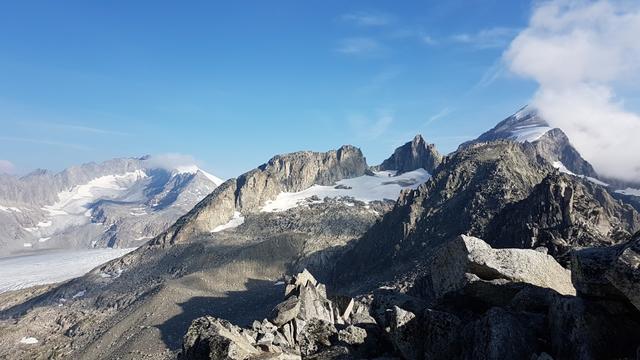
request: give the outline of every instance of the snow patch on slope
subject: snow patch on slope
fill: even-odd
[[[585,179],[593,183],[602,186],[607,187],[610,185],[598,179],[592,177],[576,174],[570,171],[563,163],[559,161],[556,161],[551,164],[561,172],[564,173],[581,178]]]
[[[227,223],[222,225],[220,225],[213,229],[212,232],[219,232],[228,229],[234,228],[239,226],[243,224],[245,220],[241,213],[236,211],[233,216],[231,220]]]
[[[545,134],[553,128],[547,126],[533,125],[526,125],[524,126],[519,126],[514,128],[511,133],[511,139],[521,143],[528,142],[532,143],[538,140]]]
[[[30,345],[32,344],[36,344],[39,342],[37,338],[33,337],[22,337],[20,341],[21,344],[26,344]]]
[[[284,192],[279,194],[275,200],[268,201],[260,211],[267,212],[271,212],[284,211],[296,207],[310,198],[315,197],[319,198],[318,202],[322,202],[324,198],[336,198],[349,197],[366,203],[379,200],[396,200],[402,190],[408,188],[415,189],[430,178],[430,174],[425,169],[420,169],[394,176],[395,171],[385,171],[375,172],[373,176],[367,175],[355,178],[341,180],[337,182],[335,186],[327,186],[315,185],[301,192],[291,193]]]
[[[199,172],[206,177],[211,181],[217,186],[218,186],[224,182],[223,180],[199,168],[198,166],[194,165],[189,165],[187,166],[182,166],[176,167],[175,172],[178,174],[184,174],[182,173],[191,174],[195,174]]]
[[[144,196],[141,191],[137,191],[129,192],[131,187],[136,182],[148,178],[147,174],[141,170],[137,170],[132,172],[128,172],[121,175],[108,175],[96,178],[85,184],[76,186],[69,190],[58,193],[58,201],[52,205],[44,206],[43,210],[47,211],[51,216],[62,215],[85,215],[88,209],[89,205],[98,199],[107,199],[138,200]]]
[[[6,212],[8,213],[13,212],[20,213],[22,212],[19,208],[15,207],[4,206],[0,205],[0,211]]]

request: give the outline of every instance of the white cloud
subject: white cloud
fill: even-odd
[[[50,123],[46,124],[53,128],[55,128],[67,131],[72,131],[89,133],[105,135],[111,135],[128,136],[131,134],[124,132],[99,128],[87,126],[79,125],[68,124],[56,123]]]
[[[435,114],[429,117],[424,126],[429,125],[434,122],[447,116],[452,113],[451,109],[447,107],[446,107],[442,109],[442,110]]]
[[[513,37],[518,33],[518,29],[503,27],[497,27],[493,28],[480,30],[476,33],[463,33],[454,35],[450,38],[455,42],[467,44],[479,49],[499,48],[507,46]]]
[[[165,154],[159,154],[150,156],[146,161],[147,166],[169,170],[173,170],[175,169],[196,166],[197,162],[195,158],[190,155],[175,153],[167,153]]]
[[[637,79],[640,74],[640,3],[624,1],[577,1],[564,0],[544,3],[535,8],[528,27],[515,38],[503,57],[511,71],[518,75],[535,80],[540,85],[533,99],[533,104],[551,125],[563,129],[580,152],[601,174],[628,180],[640,181],[640,143],[637,138],[640,133],[640,116],[626,110],[622,101],[616,94],[616,87]]]
[[[4,160],[0,159],[0,174],[4,173],[7,174],[13,174],[15,170],[15,165],[11,162],[7,160]]]
[[[355,114],[348,117],[348,123],[357,137],[367,140],[375,140],[386,134],[394,120],[392,115],[386,111],[379,111],[376,117],[368,117],[361,114]]]
[[[360,11],[356,12],[344,14],[339,18],[344,21],[349,22],[359,26],[372,27],[380,26],[384,26],[389,24],[393,22],[393,16],[385,13],[377,12],[370,12]]]
[[[0,136],[0,140],[16,142],[30,143],[37,144],[68,148],[78,150],[91,150],[91,148],[86,146],[70,143],[56,141],[44,140],[40,139],[19,137],[9,136]]]
[[[367,55],[376,54],[382,52],[383,48],[381,44],[376,40],[371,38],[365,37],[358,37],[356,38],[349,38],[341,40],[339,45],[336,50],[341,53],[349,55]]]

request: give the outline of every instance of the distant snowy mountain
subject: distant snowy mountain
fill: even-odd
[[[136,247],[161,232],[221,184],[222,180],[192,165],[169,168],[158,166],[154,158],[148,156],[140,158],[126,158],[110,160],[99,164],[91,163],[72,167],[56,174],[43,170],[39,170],[20,178],[8,176],[0,176],[0,225],[4,231],[0,235],[0,255],[42,249],[55,248]]]
[[[640,179],[636,183],[600,176],[588,161],[583,158],[561,129],[551,127],[539,114],[533,107],[525,106],[513,115],[498,123],[495,127],[481,135],[476,139],[465,143],[460,146],[461,149],[475,144],[504,139],[524,143],[530,143],[539,156],[543,157],[561,172],[585,178],[590,181],[608,187],[614,196],[625,200],[640,209]]]

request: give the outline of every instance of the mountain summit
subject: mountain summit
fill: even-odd
[[[428,172],[433,173],[435,169],[442,162],[443,156],[437,150],[434,144],[427,143],[419,133],[412,140],[397,148],[391,156],[374,169],[381,170],[395,170],[399,174],[422,168]]]

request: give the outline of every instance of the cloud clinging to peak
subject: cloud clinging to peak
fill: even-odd
[[[13,163],[7,160],[4,160],[0,159],[0,174],[13,174],[15,171],[15,167]]]
[[[632,181],[640,181],[640,143],[637,138],[640,134],[640,116],[625,109],[623,101],[616,90],[622,85],[629,86],[632,80],[637,80],[640,74],[640,4],[636,2],[607,0],[590,1],[572,0],[541,2],[533,11],[529,24],[511,43],[503,58],[512,72],[520,76],[535,80],[539,86],[532,103],[552,126],[559,127],[567,133],[572,142],[585,158],[592,163],[598,172],[604,175]]]

